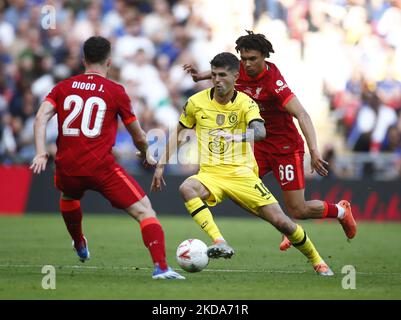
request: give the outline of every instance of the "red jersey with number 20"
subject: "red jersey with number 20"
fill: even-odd
[[[266,139],[255,143],[259,145],[262,144],[268,153],[275,154],[286,154],[298,152],[304,152],[304,143],[293,121],[293,116],[284,109],[285,104],[294,96],[277,67],[272,63],[266,61],[266,69],[255,78],[251,78],[247,75],[241,61],[240,68],[240,74],[236,84],[236,89],[247,94],[258,103],[261,117],[265,120],[265,125],[267,134]]]
[[[54,105],[58,119],[58,125],[57,152],[55,161],[56,165],[56,173],[67,176],[93,176],[116,162],[111,152],[115,141],[118,123],[118,114],[124,123],[129,124],[137,119],[131,108],[130,100],[122,86],[96,73],[89,72],[60,81],[47,96],[46,100]]]

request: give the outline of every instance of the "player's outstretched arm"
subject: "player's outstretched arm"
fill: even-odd
[[[211,73],[210,71],[202,72],[204,73],[199,73],[198,71],[193,65],[189,64],[184,64],[183,67],[184,71],[185,71],[189,74],[190,74],[194,82],[211,79]]]
[[[46,169],[49,154],[47,153],[46,148],[46,127],[49,120],[53,117],[56,112],[54,107],[49,101],[44,101],[41,105],[37,113],[35,118],[34,129],[34,133],[35,145],[36,153],[31,165],[30,168],[35,174],[39,174]]]
[[[317,173],[322,176],[327,176],[328,172],[327,168],[328,162],[323,159],[318,149],[317,145],[317,141],[316,134],[313,124],[309,115],[295,96],[284,106],[286,110],[297,119],[303,134],[304,134],[307,143],[311,158],[311,173],[316,170]]]
[[[162,185],[166,186],[163,176],[164,168],[168,161],[171,155],[175,153],[177,149],[182,142],[183,141],[178,141],[179,133],[186,128],[179,123],[176,129],[171,132],[167,146],[160,159],[156,166],[155,172],[152,180],[151,189],[152,192],[161,191]]]
[[[240,134],[232,134],[227,132],[223,130],[221,130],[215,134],[218,137],[222,137],[228,142],[251,142],[260,141],[266,138],[266,131],[263,120],[259,121],[259,119],[255,119],[249,123],[246,133]]]

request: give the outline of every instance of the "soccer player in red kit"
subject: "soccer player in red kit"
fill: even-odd
[[[31,167],[34,173],[38,174],[45,170],[48,158],[45,142],[46,124],[57,113],[58,130],[55,178],[55,186],[61,191],[60,208],[64,221],[73,241],[73,247],[82,263],[90,257],[87,240],[82,231],[82,213],[80,201],[87,189],[99,192],[115,207],[124,210],[139,222],[143,240],[150,253],[155,267],[152,277],[156,279],[186,279],[171,269],[166,263],[164,232],[147,196],[138,184],[115,160],[111,152],[115,141],[119,115],[125,125],[139,151],[138,155],[150,164],[156,163],[154,159],[146,155],[148,146],[145,133],[142,129],[132,109],[130,100],[122,86],[106,78],[111,62],[110,56],[111,50],[110,42],[102,37],[90,37],[83,45],[85,73],[59,82],[48,95],[40,107],[36,116],[34,128],[36,152]]]
[[[304,155],[304,142],[292,120],[295,116],[306,139],[311,158],[311,169],[323,177],[329,173],[326,168],[327,162],[323,160],[318,150],[315,130],[309,115],[287,84],[277,67],[272,63],[266,60],[274,51],[271,43],[261,34],[255,34],[251,31],[247,31],[247,35],[239,37],[236,42],[236,51],[240,53],[241,61],[240,74],[236,84],[236,89],[249,95],[258,103],[261,116],[265,119],[266,137],[264,141],[254,142],[254,154],[259,167],[259,175],[262,179],[269,171],[273,173],[281,188],[286,208],[292,217],[298,219],[310,219],[337,218],[349,240],[356,236],[356,224],[352,214],[350,203],[343,199],[337,204],[319,200],[306,201],[304,196],[305,186],[303,161]],[[197,81],[210,78],[209,73],[199,74],[192,65],[185,65],[184,69]],[[279,249],[284,250],[289,248],[292,243],[284,236]]]

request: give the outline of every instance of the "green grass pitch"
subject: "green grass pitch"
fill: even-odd
[[[301,221],[318,250],[336,274],[332,277],[319,277],[299,252],[293,248],[286,252],[279,252],[278,247],[281,237],[273,227],[261,220],[254,218],[215,218],[224,235],[237,252],[231,260],[212,260],[204,271],[197,273],[183,273],[188,279],[184,281],[156,281],[151,278],[152,266],[150,257],[142,242],[139,226],[134,220],[122,214],[112,215],[85,214],[84,219],[84,231],[89,241],[91,259],[85,263],[79,262],[71,248],[71,242],[61,216],[56,213],[52,215],[29,215],[22,217],[0,217],[0,299],[96,299],[175,300],[244,299],[248,300],[287,299],[401,299],[401,223],[359,223],[358,236],[351,242],[347,242],[339,224],[335,221],[319,223]],[[189,216],[177,217],[159,214],[159,218],[165,230],[168,262],[175,269],[179,269],[175,261],[175,251],[178,244],[187,238],[198,238],[209,244],[208,238]],[[41,283],[44,276],[41,272],[43,265],[54,265],[56,272],[56,290],[43,290]],[[356,289],[342,289],[343,276],[342,267],[350,264],[356,268]]]

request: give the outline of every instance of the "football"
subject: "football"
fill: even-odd
[[[184,270],[188,272],[198,272],[202,270],[207,266],[209,262],[209,258],[207,255],[207,245],[200,240],[196,239],[187,239],[180,244],[177,249],[176,256],[177,262],[180,267]]]

